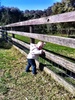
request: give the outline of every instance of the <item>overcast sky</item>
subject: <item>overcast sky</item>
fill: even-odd
[[[0,0],[1,2],[1,6],[11,7],[15,7],[19,8],[19,9],[24,11],[25,10],[42,10],[46,9],[51,6],[54,4],[52,3],[61,2],[61,0]]]

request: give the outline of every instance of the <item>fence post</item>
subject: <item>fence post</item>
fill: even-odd
[[[15,38],[15,34],[12,34],[12,37]],[[13,30],[11,26],[11,32]]]
[[[32,27],[31,25],[29,28],[30,33],[33,33],[34,29],[33,25]],[[30,43],[35,43],[35,39],[31,38],[30,39]]]
[[[7,31],[5,31],[6,35],[6,41],[8,41],[8,35]]]
[[[2,37],[4,40],[4,28],[2,26]]]
[[[67,36],[69,37],[71,33],[69,28],[67,31]]]

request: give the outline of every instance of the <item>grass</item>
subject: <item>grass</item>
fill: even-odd
[[[26,73],[25,71],[25,67],[27,63],[27,60],[25,55],[23,55],[16,49],[12,46],[10,49],[0,48],[0,100],[75,100],[75,99],[72,94],[71,94],[67,91],[55,81],[49,76],[46,73],[42,71],[42,72],[39,70],[36,71],[38,72],[36,76],[32,75],[32,72]]]
[[[19,35],[15,35],[15,39],[16,38],[24,42],[29,43],[30,43],[30,39],[27,37]]]
[[[44,48],[44,49],[49,50],[49,51],[57,54],[58,55],[65,56],[63,57],[71,58],[75,59],[75,49],[67,47],[54,44],[50,43],[47,43]]]

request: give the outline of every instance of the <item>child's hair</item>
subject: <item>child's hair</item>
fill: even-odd
[[[39,46],[43,47],[45,43],[43,41],[39,41],[37,44],[38,47],[41,47]]]

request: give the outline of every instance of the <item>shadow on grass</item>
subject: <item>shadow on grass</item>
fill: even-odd
[[[0,48],[5,49],[10,49],[12,47],[12,43],[11,43],[7,41],[2,38],[0,38]]]

